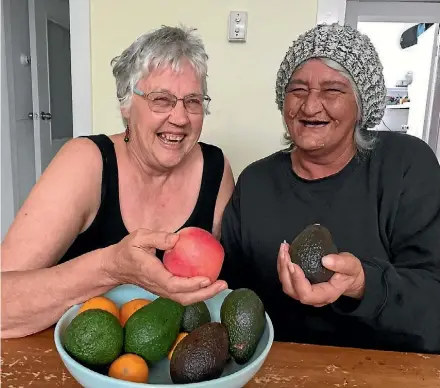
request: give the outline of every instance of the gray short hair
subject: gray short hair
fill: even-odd
[[[111,64],[113,67],[113,74],[116,80],[117,97],[121,107],[129,107],[133,93],[133,89],[142,78],[147,76],[152,71],[162,66],[171,66],[173,70],[179,70],[182,60],[187,59],[194,68],[201,81],[203,94],[207,94],[207,65],[208,55],[206,54],[204,45],[202,41],[194,32],[196,29],[182,26],[176,27],[163,26],[155,30],[145,33],[139,37],[127,48],[118,56],[112,59]]]
[[[337,71],[348,80],[353,90],[358,110],[358,114],[357,121],[354,132],[354,138],[355,144],[359,152],[363,152],[372,149],[376,140],[376,137],[371,135],[367,131],[362,129],[360,125],[362,121],[362,100],[357,86],[350,73],[342,66],[334,60],[327,58],[312,58],[321,60],[325,65]],[[286,125],[285,126],[284,141],[291,148],[293,148],[294,144]],[[294,71],[294,72],[300,69],[307,61],[298,66]]]

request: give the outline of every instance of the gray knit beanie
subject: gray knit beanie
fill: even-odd
[[[286,88],[295,69],[305,61],[312,58],[323,57],[331,59],[341,65],[349,72],[358,88],[362,105],[362,120],[359,125],[361,129],[371,128],[380,123],[385,111],[386,99],[386,89],[383,74],[383,68],[377,53],[369,38],[349,26],[342,26],[336,23],[329,25],[319,25],[299,36],[288,50],[281,64],[277,74],[276,87],[276,102],[280,111],[282,111],[284,102]]]

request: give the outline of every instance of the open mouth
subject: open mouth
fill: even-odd
[[[318,128],[326,126],[328,123],[329,125],[329,121],[313,120],[299,120],[305,127],[312,128]]]
[[[164,132],[160,133],[158,133],[157,136],[160,140],[166,144],[177,144],[181,143],[186,136],[187,135],[181,134],[176,134]]]

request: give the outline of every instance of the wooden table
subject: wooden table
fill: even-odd
[[[263,367],[246,388],[265,388],[272,387],[283,388],[350,387],[369,388],[373,387],[388,388],[440,388],[440,356],[418,354],[385,352],[283,343],[274,343],[270,353]],[[53,339],[53,327],[41,333],[21,339],[1,340],[1,386],[5,388],[74,387],[79,387],[64,366],[56,350]]]

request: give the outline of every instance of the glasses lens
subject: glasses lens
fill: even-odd
[[[184,101],[185,105],[186,108],[189,113],[197,114],[201,114],[203,113],[205,109],[207,109],[209,102],[209,98],[205,96],[201,95],[193,95],[185,97]]]
[[[163,113],[168,112],[176,106],[177,98],[169,93],[163,92],[152,92],[147,95],[150,109],[155,112]],[[183,102],[186,109],[189,113],[196,114],[203,114],[205,110],[207,110],[210,100],[209,96],[199,95],[189,95],[184,98]]]
[[[151,110],[157,112],[166,112],[172,109],[175,103],[175,98],[169,94],[164,92],[153,92],[148,94],[148,98],[149,104]]]

